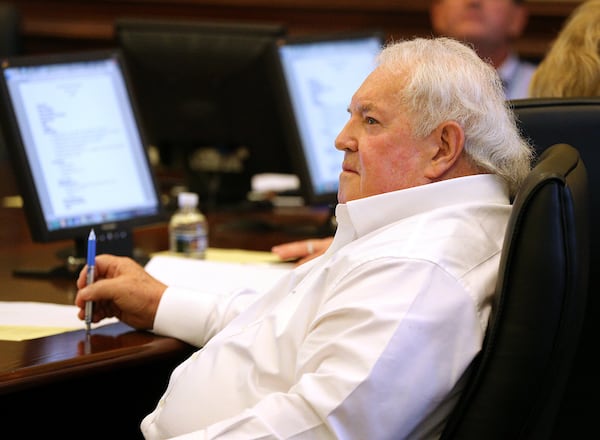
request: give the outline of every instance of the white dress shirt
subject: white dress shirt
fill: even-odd
[[[461,376],[481,347],[496,279],[504,233],[511,208],[504,183],[495,175],[477,175],[434,183],[341,204],[335,209],[338,226],[334,241],[324,255],[293,270],[262,296],[247,290],[223,297],[169,288],[161,299],[153,330],[203,347],[173,371],[168,387],[155,410],[142,420],[141,429],[148,440],[178,436],[187,439],[373,439],[436,438],[457,397]]]

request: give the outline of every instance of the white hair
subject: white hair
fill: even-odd
[[[441,37],[437,38],[418,38],[386,44],[379,56],[379,65],[391,71],[398,76],[400,103],[410,118],[414,135],[420,138],[425,137],[435,130],[442,122],[450,120],[457,122],[465,132],[465,152],[475,164],[484,170],[497,174],[506,180],[512,196],[529,171],[533,156],[533,149],[520,134],[512,111],[506,100],[500,79],[495,69],[479,57],[472,48],[451,38]]]

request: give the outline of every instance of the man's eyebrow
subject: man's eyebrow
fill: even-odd
[[[373,104],[369,103],[365,103],[363,104],[359,104],[355,106],[355,111],[360,113],[363,114],[367,112],[372,111],[374,108]],[[348,112],[352,112],[352,106],[349,106],[347,109]]]

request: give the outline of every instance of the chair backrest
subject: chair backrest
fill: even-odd
[[[586,169],[576,149],[566,144],[559,144],[550,147],[543,153],[516,196],[503,247],[495,299],[483,348],[470,370],[466,386],[457,405],[448,420],[442,439],[478,440],[509,439],[548,439],[552,436],[555,418],[561,402],[580,333],[586,303],[589,262],[589,205]]]
[[[599,121],[600,115],[600,97],[583,97],[579,98],[536,98],[518,99],[509,101],[516,115],[519,125],[525,136],[530,138],[536,149],[540,153],[549,146],[558,143],[565,143],[576,146],[587,166],[587,158],[581,150],[587,150],[586,146],[597,140],[600,129]]]
[[[549,146],[559,143],[565,143],[573,146],[577,149],[589,172],[588,177],[590,183],[591,219],[600,221],[600,97],[585,97],[581,98],[535,98],[512,100],[511,105],[516,115],[518,124],[524,136],[530,140],[539,155]],[[593,243],[600,246],[600,235],[591,230]],[[600,289],[600,282],[592,284]]]
[[[528,137],[540,154],[549,146],[558,143],[566,143],[576,147],[588,171],[591,225],[600,225],[600,97],[582,97],[580,98],[532,98],[511,101],[521,129],[524,135]],[[589,270],[589,293],[583,332],[561,411],[558,417],[557,435],[563,432],[565,436],[586,437],[588,432],[596,429],[596,401],[600,393],[600,369],[595,361],[598,342],[597,324],[600,320],[600,273],[596,270]],[[600,230],[593,228],[590,232],[591,253],[590,258],[590,268],[600,268]]]

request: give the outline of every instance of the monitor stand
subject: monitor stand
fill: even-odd
[[[64,263],[51,267],[27,267],[17,268],[13,270],[13,275],[19,277],[50,279],[63,278],[72,279],[76,279],[80,271],[86,263],[87,247],[87,236],[83,237],[78,237],[74,239],[74,245],[57,251],[57,257]],[[141,264],[146,264],[148,257],[135,249],[133,243],[133,235],[131,229],[121,229],[117,230],[96,232],[97,241],[96,246],[96,255],[105,253],[122,256],[128,256],[133,258]]]

